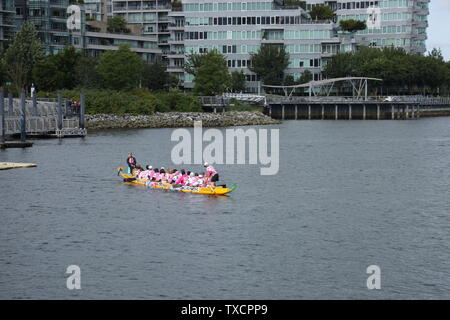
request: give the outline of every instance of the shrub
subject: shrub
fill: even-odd
[[[340,28],[344,31],[346,31],[352,33],[358,31],[363,30],[367,28],[366,22],[352,19],[349,19],[345,20],[341,20],[340,23]]]
[[[232,111],[248,111],[257,112],[257,111],[261,112],[263,108],[261,106],[257,106],[243,103],[235,99],[231,99],[230,102],[231,106],[230,104],[229,110]]]
[[[129,114],[152,114],[155,112],[168,112],[172,111],[183,112],[201,112],[202,110],[200,106],[199,99],[191,94],[187,94],[177,89],[173,89],[168,92],[162,92],[154,93],[144,89],[138,89],[129,91],[101,90],[91,89],[82,91],[85,93],[86,113],[91,114],[114,114],[118,115]],[[76,101],[80,100],[80,90],[61,90],[62,97]],[[50,92],[38,91],[38,98],[56,98],[57,92]]]

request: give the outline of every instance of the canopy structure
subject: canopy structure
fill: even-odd
[[[323,93],[327,96],[329,96],[336,82],[346,82],[350,83],[353,89],[353,96],[358,99],[362,98],[364,93],[364,99],[367,100],[368,90],[368,80],[379,81],[383,81],[382,79],[365,77],[345,77],[343,78],[335,78],[316,81],[311,81],[307,83],[303,84],[288,86],[281,86],[263,85],[264,87],[275,88],[283,89],[286,97],[291,97],[293,92],[297,88],[308,88],[309,96],[316,96]]]

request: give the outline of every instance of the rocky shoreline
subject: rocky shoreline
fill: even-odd
[[[232,112],[218,113],[192,112],[179,112],[157,113],[150,115],[127,115],[121,116],[106,114],[86,115],[86,128],[91,130],[102,129],[127,129],[150,128],[166,128],[189,127],[193,127],[195,121],[202,121],[202,127],[219,127],[280,124],[281,122],[259,112],[241,111],[230,111]]]

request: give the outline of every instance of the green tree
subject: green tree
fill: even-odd
[[[102,85],[104,88],[118,90],[127,90],[135,88],[139,86],[141,78],[141,71],[143,67],[143,61],[136,52],[131,51],[129,44],[120,44],[118,51],[106,51],[101,55],[98,67],[98,72],[100,76]]]
[[[60,87],[67,89],[72,89],[78,85],[77,80],[76,74],[76,70],[78,62],[82,55],[79,51],[78,51],[72,46],[63,49],[62,51],[55,55],[56,63],[58,67],[59,73],[59,77]]]
[[[191,94],[186,94],[177,88],[171,88],[168,93],[164,93],[161,98],[169,109],[170,111],[185,112],[193,112],[191,111],[201,112],[201,108],[200,106],[199,99]]]
[[[309,70],[305,70],[302,74],[298,81],[300,85],[301,84],[304,84],[309,82],[313,80],[313,75]]]
[[[439,48],[433,48],[428,54],[428,56],[437,60],[441,62],[444,62],[444,59],[442,54],[442,50]]]
[[[6,75],[5,64],[3,54],[0,54],[0,86],[4,85],[4,84],[6,81]]]
[[[446,83],[447,91],[450,87],[450,61],[448,61],[445,66],[446,72]],[[447,92],[448,94],[448,91]]]
[[[388,47],[382,49],[363,47],[356,52],[344,53],[340,53],[332,57],[325,67],[324,72],[325,76],[329,78],[334,78],[352,76],[360,76],[376,78],[380,78],[384,81],[376,84],[386,93],[389,92],[403,94],[423,93],[424,91],[433,92],[441,92],[441,90],[446,88],[445,84],[448,78],[448,68],[445,62],[440,57],[438,51],[427,56],[421,56],[409,54],[400,48]]]
[[[42,91],[53,91],[62,88],[58,82],[59,74],[60,72],[53,56],[47,56],[36,64],[33,70],[33,80],[37,90]]]
[[[147,88],[152,91],[156,91],[168,89],[172,87],[176,87],[178,84],[178,79],[174,76],[168,73],[165,65],[160,62],[156,62],[152,64],[144,64],[142,78],[142,86]]]
[[[121,33],[123,32],[128,33],[129,31],[129,29],[127,27],[127,22],[123,17],[119,16],[114,16],[110,18],[108,18],[107,23],[107,27],[108,31],[113,32],[117,32]]]
[[[356,20],[352,19],[348,19],[346,20],[341,20],[339,24],[341,29],[350,33],[353,33],[358,31],[363,30],[367,28],[366,22],[364,21]]]
[[[203,62],[205,58],[206,54],[191,53],[187,55],[186,63],[185,61],[184,69],[187,73],[193,75],[194,77],[197,71],[203,63]]]
[[[39,90],[51,91],[57,89],[72,89],[78,85],[76,74],[76,69],[78,61],[81,57],[81,53],[77,51],[74,47],[66,47],[61,51],[54,55],[47,56],[36,64],[33,70],[33,80]]]
[[[285,0],[284,3],[285,6],[292,7],[300,7],[305,10],[306,10],[306,1],[296,0]]]
[[[264,44],[259,48],[258,52],[250,54],[251,63],[249,69],[260,77],[264,84],[269,85],[278,85],[282,84],[284,77],[284,73],[285,69],[289,66],[289,54],[286,52],[284,47],[277,46]]]
[[[232,92],[241,92],[245,90],[246,78],[246,77],[245,73],[241,70],[242,71],[235,71],[231,73],[231,88],[230,88]]]
[[[334,15],[334,12],[329,6],[325,5],[316,5],[314,6],[313,6],[309,13],[312,19],[317,20],[329,20],[333,19]]]
[[[24,22],[21,28],[12,41],[5,53],[5,70],[8,77],[19,92],[22,88],[24,89],[31,84],[32,75],[32,71],[37,62],[43,58],[44,52],[41,41],[38,39],[36,30],[33,24],[29,22]]]
[[[220,53],[216,50],[212,50],[205,54],[201,59],[201,65],[195,68],[194,84],[194,93],[198,95],[203,95],[207,96],[221,94],[231,85],[231,78],[229,73],[225,56]]]
[[[78,60],[76,67],[75,66],[76,72],[75,70],[76,81],[80,87],[85,88],[99,88],[100,77],[97,69],[99,62],[98,58],[82,55]]]
[[[284,79],[283,81],[283,85],[286,86],[292,86],[296,84],[296,82],[293,75],[289,74],[287,74]]]

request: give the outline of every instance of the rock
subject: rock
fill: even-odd
[[[86,115],[86,125],[87,129],[109,129],[128,128],[132,129],[139,128],[165,128],[188,127],[193,127],[195,121],[202,121],[202,127],[220,127],[237,126],[260,125],[266,125],[279,124],[281,122],[259,112],[239,111],[230,111],[232,112],[218,113],[194,112],[180,112],[156,113],[152,115],[131,115],[127,114],[120,116],[109,114]]]

